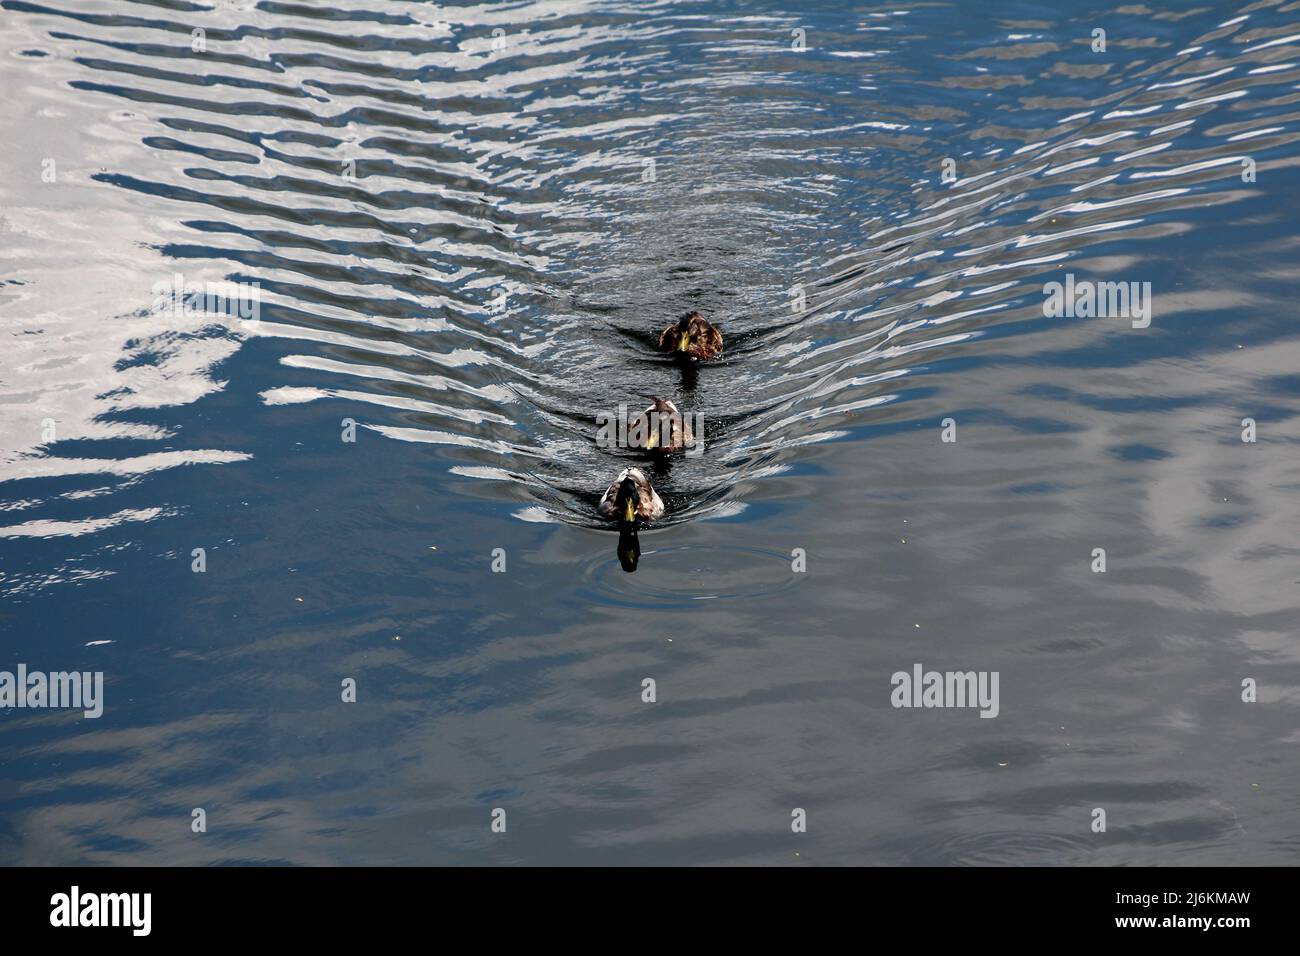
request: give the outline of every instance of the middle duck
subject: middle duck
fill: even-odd
[[[695,438],[689,423],[672,401],[651,395],[653,403],[638,416],[633,416],[628,423],[628,447],[646,451],[667,454],[683,452],[688,447],[693,445]]]
[[[661,332],[658,345],[659,350],[692,361],[712,359],[721,354],[723,347],[722,333],[696,310],[685,314]]]

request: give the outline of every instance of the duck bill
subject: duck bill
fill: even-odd
[[[684,331],[679,334],[678,341],[678,351],[683,353],[688,351],[690,346],[690,334]]]
[[[645,441],[645,448],[648,450],[655,450],[659,445],[660,436],[658,427],[651,427]]]
[[[623,521],[631,524],[635,519],[635,508],[632,500],[629,498],[624,500],[623,513]]]

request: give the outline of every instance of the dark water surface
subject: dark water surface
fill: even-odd
[[[105,714],[0,709],[0,863],[540,863],[1087,864],[1294,863],[1300,850],[1300,325],[1300,142],[1300,4],[905,3],[849,5],[531,2],[487,4],[3,0],[0,4],[0,668],[104,671]],[[705,450],[655,477],[669,514],[641,537],[641,569],[626,575],[593,508],[610,477],[637,457],[593,442],[595,416],[655,392],[705,416]],[[1000,711],[892,708],[890,675],[914,666],[999,673]],[[1044,317],[1045,282],[1150,282],[1152,319]],[[686,308],[703,310],[728,336],[724,359],[689,374],[653,353],[657,330]],[[179,272],[185,283],[258,283],[258,320],[169,309],[153,290]],[[808,833],[791,833],[791,809],[807,810]],[[488,828],[495,807],[508,811],[506,834]]]

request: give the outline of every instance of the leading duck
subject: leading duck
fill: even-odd
[[[640,553],[637,531],[638,522],[653,520],[663,515],[665,509],[662,501],[645,475],[637,468],[624,469],[611,483],[598,505],[598,511],[603,517],[617,519],[620,536],[616,552],[623,570],[630,573],[636,571]]]
[[[663,502],[644,473],[638,468],[626,468],[612,481],[598,505],[598,513],[603,517],[617,520],[620,529],[635,531],[639,521],[653,521],[663,516],[665,510]]]

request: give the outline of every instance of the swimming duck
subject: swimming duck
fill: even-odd
[[[696,360],[711,359],[721,353],[723,344],[721,332],[711,324],[696,310],[684,315],[676,322],[664,329],[659,340],[659,350],[676,354]]]
[[[637,468],[626,468],[609,486],[598,505],[598,513],[603,517],[617,520],[621,529],[634,529],[638,520],[647,521],[655,520],[663,515],[665,510],[663,502],[643,472]]]
[[[694,435],[689,423],[674,403],[656,396],[651,396],[653,404],[629,421],[628,432],[628,443],[630,447],[665,454],[682,452],[694,443]]]

